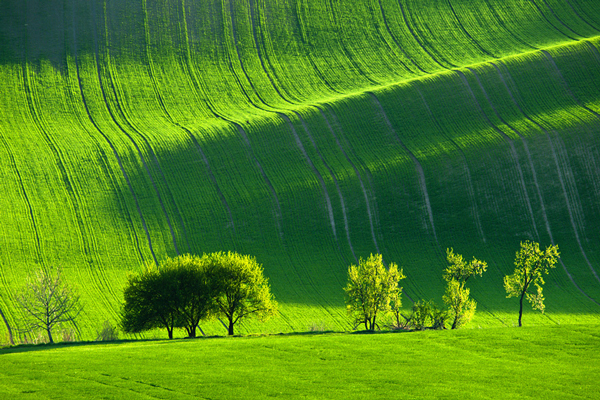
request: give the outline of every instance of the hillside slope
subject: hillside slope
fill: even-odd
[[[343,289],[348,264],[377,251],[405,268],[406,307],[419,298],[441,299],[445,248],[487,260],[491,269],[471,287],[479,304],[476,325],[512,325],[517,303],[505,299],[501,277],[510,270],[521,239],[559,244],[563,260],[546,284],[547,316],[527,315],[528,323],[595,320],[600,310],[600,137],[600,7],[593,0],[439,0],[427,2],[415,0],[258,0],[26,1],[0,3],[0,203],[0,308],[13,325],[19,321],[14,299],[27,273],[40,266],[63,266],[69,279],[78,283],[87,308],[78,329],[87,338],[106,320],[117,321],[126,273],[138,270],[145,261],[181,254],[228,250],[254,254],[263,265],[282,308],[282,316],[263,327],[248,323],[245,330],[304,330],[313,323],[337,329],[348,328],[343,307]],[[224,333],[214,323],[206,331]]]

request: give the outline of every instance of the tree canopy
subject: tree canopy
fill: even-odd
[[[535,242],[526,241],[520,243],[520,251],[517,251],[514,263],[515,267],[513,274],[504,277],[504,286],[507,293],[507,298],[515,297],[519,297],[520,303],[518,322],[519,327],[522,325],[523,301],[525,297],[531,304],[533,309],[541,311],[543,313],[545,309],[542,287],[544,283],[543,275],[549,273],[550,269],[555,268],[555,265],[560,256],[558,245],[550,245],[543,252],[539,247],[539,243]],[[533,283],[536,289],[535,294],[529,291]]]
[[[346,301],[347,311],[353,316],[355,327],[363,323],[366,330],[374,330],[377,326],[377,317],[391,311],[391,303],[396,308],[401,307],[401,292],[402,288],[398,285],[400,280],[405,278],[403,271],[399,270],[395,263],[390,263],[389,269],[384,266],[381,254],[371,255],[366,260],[361,257],[358,266],[351,265],[348,270],[348,282],[344,289],[347,296]]]
[[[470,321],[474,315],[476,307],[476,301],[470,298],[470,289],[466,287],[466,283],[469,278],[477,275],[481,276],[487,269],[487,263],[475,258],[467,263],[460,254],[455,254],[452,249],[447,249],[447,257],[448,265],[444,271],[443,277],[447,281],[447,285],[443,301],[449,307],[450,314],[453,319],[452,325],[452,329],[456,329],[464,325]]]
[[[202,256],[202,263],[210,273],[216,312],[228,319],[228,335],[234,335],[234,325],[241,320],[250,317],[255,317],[263,320],[277,314],[278,305],[271,292],[268,280],[264,275],[262,266],[258,263],[254,257],[233,252],[218,252]]]

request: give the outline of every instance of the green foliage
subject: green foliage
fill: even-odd
[[[405,276],[402,269],[398,270],[396,263],[390,263],[389,269],[384,266],[381,254],[371,255],[365,260],[361,256],[358,266],[351,265],[348,270],[348,282],[344,289],[346,293],[346,305],[348,312],[353,318],[353,324],[357,326],[363,323],[366,330],[374,330],[377,326],[377,317],[384,316],[393,309],[397,311],[401,306],[401,288],[398,284]]]
[[[444,310],[438,307],[433,300],[428,301],[420,300],[413,304],[413,305],[411,314],[406,318],[406,325],[410,328],[415,330],[436,329],[446,329],[445,325],[448,318],[448,313]]]
[[[37,1],[24,8],[16,1],[0,1],[0,210],[0,307],[9,325],[16,327],[21,313],[14,299],[31,265],[61,265],[77,282],[86,310],[77,319],[81,337],[94,340],[97,324],[120,309],[127,272],[157,255],[230,249],[255,255],[265,267],[283,317],[261,326],[272,332],[304,330],[310,321],[321,321],[338,330],[348,322],[341,293],[349,260],[374,248],[405,267],[405,290],[419,298],[441,298],[446,282],[431,278],[439,274],[439,243],[449,240],[466,254],[480,254],[492,265],[501,265],[515,254],[509,245],[518,237],[560,238],[566,270],[556,270],[556,299],[567,318],[600,320],[599,307],[588,298],[600,299],[600,285],[594,276],[600,261],[598,191],[598,124],[600,81],[597,76],[600,20],[597,1],[452,0],[448,1],[387,0],[235,1]],[[499,279],[485,279],[477,291],[478,311],[480,324],[497,327],[513,317],[505,311]],[[223,328],[217,320],[209,320],[201,325],[206,334],[218,334]],[[0,338],[8,330],[0,323]],[[259,324],[249,319],[248,330]]]
[[[179,310],[180,300],[177,281],[174,270],[160,270],[156,264],[150,262],[141,273],[129,275],[124,292],[124,301],[121,319],[121,327],[125,333],[137,333],[159,327],[167,329],[169,339],[173,339],[173,329],[182,325]]]
[[[452,329],[457,329],[467,324],[473,318],[476,308],[476,303],[473,299],[469,298],[470,289],[465,286],[468,279],[473,276],[481,276],[487,269],[487,262],[474,259],[467,263],[460,254],[455,254],[452,249],[447,249],[447,260],[449,265],[444,271],[444,278],[447,282],[445,293],[443,300],[449,309],[450,315],[453,320],[452,325]]]
[[[66,323],[75,324],[75,320],[83,309],[77,290],[65,281],[60,268],[56,269],[55,273],[48,268],[41,268],[27,278],[26,285],[16,299],[24,317],[23,323],[27,333],[34,334],[38,330],[42,330],[47,334],[49,343],[53,343],[52,329],[59,324]]]
[[[278,306],[270,290],[270,286],[262,267],[254,257],[233,252],[218,252],[202,256],[201,264],[210,274],[210,282],[216,315],[224,316],[228,321],[228,334],[233,336],[235,324],[249,317],[253,317],[263,320],[267,319],[277,314]]]
[[[520,301],[520,305],[518,322],[521,327],[522,323],[523,301],[525,297],[528,300],[534,310],[538,310],[544,313],[545,308],[542,287],[545,282],[542,275],[549,273],[550,269],[554,268],[560,256],[558,245],[549,245],[543,252],[539,247],[539,243],[535,242],[526,241],[520,243],[520,249],[516,254],[514,263],[515,269],[512,275],[506,275],[504,278],[504,287],[507,294],[507,298],[515,297],[519,297]],[[536,288],[535,293],[531,293],[529,290],[532,285]]]

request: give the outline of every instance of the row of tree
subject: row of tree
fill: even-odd
[[[402,288],[398,283],[406,277],[393,261],[386,269],[381,254],[373,255],[366,259],[360,259],[358,265],[351,265],[348,270],[348,281],[345,288],[347,309],[352,318],[355,328],[363,323],[366,330],[373,330],[378,327],[377,320],[389,313],[394,314],[396,327],[445,329],[448,322],[453,330],[467,324],[475,316],[476,302],[470,296],[470,289],[465,285],[472,276],[482,276],[487,269],[487,262],[474,258],[469,262],[463,259],[462,255],[454,253],[453,249],[447,249],[447,260],[448,264],[443,273],[443,278],[447,282],[443,301],[447,308],[442,310],[432,301],[421,300],[414,303],[411,314],[405,316],[401,311],[402,304],[401,299]],[[559,256],[558,245],[550,245],[543,251],[536,242],[525,241],[520,243],[520,250],[516,252],[514,273],[504,277],[504,286],[508,297],[518,297],[520,301],[518,324],[522,326],[523,303],[525,299],[529,301],[534,309],[544,312],[544,300],[542,289],[544,282],[543,275],[548,274],[550,269],[554,268]]]
[[[136,333],[155,328],[165,328],[171,340],[174,328],[185,328],[189,337],[195,337],[201,321],[212,318],[227,319],[228,334],[233,336],[235,324],[248,317],[265,319],[277,313],[277,303],[271,293],[268,279],[264,276],[262,267],[254,257],[230,252],[226,253],[218,252],[199,256],[189,254],[171,258],[167,258],[158,265],[154,263],[147,264],[141,273],[129,275],[125,290],[121,324],[123,332]]]

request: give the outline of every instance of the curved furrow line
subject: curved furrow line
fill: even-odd
[[[404,50],[404,46],[401,45],[398,40],[392,32],[387,21],[381,0],[378,0],[379,5],[382,16],[387,32],[394,42],[397,48],[403,53],[406,58],[410,60],[417,69],[425,74],[430,74],[426,71]],[[412,72],[407,66],[405,67]]]
[[[471,199],[473,216],[477,230],[483,242],[486,243],[486,239],[481,222],[478,209],[477,200],[473,186],[471,173],[466,155],[460,146],[448,135],[432,112],[427,101],[419,88],[415,84],[414,86],[422,101],[430,117],[438,129],[453,145],[457,149],[463,160],[467,177],[466,181],[467,185],[467,190],[469,194],[469,198]]]
[[[145,47],[147,62],[147,70],[152,84],[153,90],[161,108],[171,123],[174,124],[174,120],[166,108],[165,104],[157,84],[154,73],[154,63],[149,50],[150,45],[147,6],[146,0],[142,0],[142,5],[144,22],[145,42]],[[182,230],[188,252],[190,252],[190,245],[187,230],[180,210],[177,204],[161,167],[155,154],[152,150],[146,138],[140,132],[140,134],[153,156],[154,162],[158,169],[162,179],[167,189],[167,194],[171,203],[175,208],[177,218]],[[176,248],[177,253],[179,253]]]
[[[215,112],[206,95],[206,92],[200,81],[192,64],[191,51],[189,41],[187,23],[187,18],[185,10],[185,0],[181,0],[181,7],[183,27],[183,33],[185,44],[185,57],[184,67],[188,70],[186,76],[190,81],[191,85],[197,94],[203,93],[205,97],[201,97],[211,112],[217,119],[221,117]],[[205,164],[210,179],[222,203],[228,214],[230,223],[232,227],[235,236],[236,230],[235,225],[231,209],[217,181],[210,164],[199,142],[194,134],[190,130],[186,130],[196,149]]]
[[[582,218],[577,211],[581,209],[580,205],[576,204],[576,209],[572,211],[569,202],[564,185],[563,178],[559,172],[559,177],[563,191],[567,200],[567,206],[573,227],[575,231],[575,235],[581,251],[587,263],[595,277],[600,283],[600,278],[588,259],[586,254],[583,249],[579,236],[577,226],[582,224]],[[593,110],[581,103],[581,102],[574,94],[569,87],[567,82],[549,52],[542,50],[541,52],[546,56],[564,89],[576,104],[590,113],[600,120],[600,115]],[[558,160],[549,136],[548,138],[552,147],[552,152],[558,169]],[[576,187],[573,189],[575,200],[578,198],[578,192]],[[573,216],[573,212],[576,213],[575,218],[579,220],[579,224],[576,223]],[[576,186],[573,182],[571,186]]]
[[[283,118],[291,129],[297,144],[311,168],[321,183],[324,193],[327,207],[334,236],[337,241],[337,233],[335,229],[335,223],[330,198],[323,179],[305,150],[293,125],[285,113],[265,109],[257,105],[247,96],[248,101],[255,107],[264,111],[271,112],[276,114]],[[292,111],[299,119],[312,144],[324,165],[328,170],[334,181],[337,189],[341,204],[345,230],[349,246],[355,259],[356,257],[350,238],[345,202],[337,179],[333,171],[326,162],[319,151],[315,142],[304,120],[299,113]],[[249,82],[253,86],[251,81],[244,67],[236,42],[236,48],[239,62]],[[266,107],[271,108],[262,98],[260,99]],[[249,145],[247,137],[244,132],[244,137]],[[263,71],[267,74],[266,70]],[[275,90],[278,89],[274,86]]]
[[[521,187],[525,196],[525,200],[527,204],[527,210],[531,219],[532,225],[535,232],[535,237],[539,239],[540,235],[537,229],[537,225],[533,213],[533,209],[525,183],[525,179],[514,142],[505,132],[495,126],[483,111],[476,99],[469,85],[470,91],[474,101],[478,104],[480,112],[482,113],[490,125],[497,129],[501,133],[503,138],[507,141],[510,146],[510,150],[514,158],[521,183]],[[529,159],[529,164],[531,169],[534,169],[533,163],[531,157],[523,136],[517,129],[504,120],[494,105],[483,85],[479,76],[475,70],[471,68],[467,68],[473,75],[486,100],[496,116],[502,123],[508,127],[523,140]],[[535,176],[535,171],[533,175]]]
[[[532,226],[535,232],[535,236],[539,241],[539,235],[531,203],[527,189],[520,161],[514,145],[514,141],[503,131],[494,124],[484,112],[481,106],[477,100],[463,73],[457,70],[463,79],[463,83],[467,85],[472,97],[480,112],[493,129],[500,133],[502,136],[509,144],[513,158],[516,164],[516,168],[518,172],[521,185],[525,198],[528,211],[532,222]],[[480,89],[484,95],[486,100],[496,116],[502,123],[508,127],[523,140],[523,136],[512,126],[503,119],[492,102],[479,77],[475,70],[471,68],[466,68],[472,73],[476,80]],[[530,161],[530,169],[534,168],[533,164]]]
[[[537,50],[536,46],[533,46],[526,42],[515,34],[512,30],[508,28],[494,7],[490,4],[490,0],[484,0],[488,8],[497,22],[507,34],[511,36],[520,43],[529,48],[533,50]]]
[[[520,137],[527,155],[538,197],[540,204],[543,217],[547,232],[551,240],[552,244],[554,244],[554,242],[550,226],[545,207],[545,205],[538,180],[537,175],[528,145],[526,138],[521,133],[514,129],[513,129]],[[528,118],[514,97],[512,92],[504,78],[504,76],[497,65],[493,63],[489,63],[495,68],[498,73],[500,78],[512,101],[519,110],[525,117],[527,119],[538,126],[535,122]]]
[[[525,118],[540,129],[549,139],[551,145],[552,145],[551,139],[549,138],[549,134],[545,128],[528,116],[517,101],[509,87],[500,68],[495,63],[489,63],[494,66],[498,73],[513,103]],[[539,198],[548,234],[552,244],[555,244],[547,216],[543,200],[531,158],[528,147],[525,146],[532,168],[533,175]],[[600,304],[579,287],[561,259],[559,259],[564,271],[567,275],[574,286],[586,297],[598,305]],[[507,74],[508,78],[512,80],[510,73],[504,64],[501,64]],[[568,197],[563,187],[563,194],[566,198]],[[524,136],[522,139],[524,144],[527,144]],[[579,241],[580,249],[584,252]],[[560,169],[557,173],[561,176]],[[587,256],[583,253],[586,260],[587,262]],[[578,235],[576,231],[576,237],[578,240]],[[588,260],[588,265],[591,267]]]
[[[471,36],[462,23],[452,4],[452,0],[447,0],[449,6],[452,12],[452,13],[458,24],[460,29],[472,42],[482,53],[490,57],[494,58],[498,58],[499,57],[489,52],[480,45],[480,43]]]
[[[322,188],[325,197],[327,210],[328,212],[330,223],[334,237],[337,242],[337,234],[335,226],[335,221],[332,207],[330,199],[326,185],[324,180],[322,176],[316,167],[307,153],[300,139],[294,126],[289,118],[286,114],[281,112],[276,112],[288,125],[295,139],[295,141],[298,147],[317,178]]]
[[[558,16],[550,6],[546,0],[542,0],[545,6],[547,7],[558,22],[570,31],[577,36],[581,37],[585,37],[582,35],[576,32],[563,21]]]
[[[311,51],[306,51],[305,55],[319,79],[324,83],[327,88],[333,92],[338,94],[343,95],[343,93],[334,88],[332,84],[328,80],[324,73],[317,66]],[[301,21],[300,14],[298,11],[299,2],[296,7],[292,7],[297,23],[298,28],[300,32],[300,39],[302,43],[304,48],[310,49],[311,46],[308,42],[306,38],[305,29]],[[233,15],[231,12],[232,24],[233,26]],[[230,4],[232,4],[234,0],[230,0]],[[236,42],[236,50],[237,48],[237,40]],[[235,30],[234,33],[235,36]]]
[[[281,225],[282,212],[280,202],[274,187],[272,183],[266,174],[263,168],[255,154],[252,147],[248,137],[245,131],[242,126],[234,122],[232,122],[237,128],[239,133],[247,147],[250,154],[261,174],[275,202],[276,208],[274,211],[275,215],[275,220],[280,237],[283,242],[284,234]]]
[[[348,243],[353,256],[356,261],[357,258],[351,240],[350,235],[347,216],[346,212],[346,208],[344,199],[339,183],[335,174],[322,155],[317,146],[311,134],[309,129],[304,120],[299,113],[295,112],[294,113],[300,121],[312,145],[324,166],[325,166],[335,184],[338,194],[339,199],[341,204],[341,208],[344,222],[344,226]]]
[[[98,30],[96,25],[97,15],[95,4],[96,3],[92,2],[93,24],[93,34],[94,48],[97,67],[98,77],[103,98],[105,102],[106,109],[115,125],[129,140],[136,150],[144,168],[149,178],[162,210],[169,228],[175,251],[179,254],[174,231],[162,197],[159,191],[154,178],[151,173],[145,158],[139,146],[133,138],[122,125],[118,122],[117,117],[111,107],[106,92],[100,65],[100,56],[99,45],[97,35]],[[127,124],[128,122],[124,112],[121,108],[118,98],[118,94],[114,83],[114,79],[112,69],[110,65],[110,55],[108,51],[109,46],[108,41],[108,31],[106,11],[104,9],[104,32],[106,36],[107,58],[107,66],[109,82],[107,84],[112,89],[118,111]],[[131,128],[135,130],[135,128],[129,124]],[[150,153],[154,154],[151,148]]]
[[[411,25],[411,23],[408,19],[407,15],[402,4],[402,0],[397,0],[400,7],[403,18],[409,31],[415,40],[426,54],[437,64],[441,67],[445,69],[456,68],[457,66],[444,59],[440,55],[440,57],[448,66],[444,65],[429,51],[421,40],[417,35]]]
[[[137,197],[125,168],[116,148],[112,142],[97,124],[92,115],[83,89],[82,79],[80,73],[79,61],[77,55],[77,45],[76,36],[74,36],[75,44],[74,61],[75,61],[79,92],[81,96],[82,103],[86,111],[87,116],[90,122],[107,143],[111,149],[129,189],[129,191],[133,199],[148,242],[149,249],[156,264],[158,264],[156,256],[153,249],[151,237]],[[129,222],[134,236],[137,250],[141,260],[145,259],[142,252],[141,247],[137,233],[134,227],[133,220],[129,211],[125,205],[123,209],[126,213]],[[99,80],[101,76],[99,69],[99,65],[97,65]],[[115,189],[115,192],[121,194],[120,190]],[[101,80],[98,86],[102,86]],[[103,101],[107,101],[106,96]],[[100,152],[104,155],[103,151]],[[124,199],[121,200],[125,203]]]
[[[437,237],[429,195],[427,189],[424,171],[419,161],[415,156],[401,140],[391,123],[377,96],[372,92],[365,92],[371,96],[374,104],[378,109],[388,128],[396,140],[409,156],[413,162],[419,178],[419,183],[422,193],[427,211],[428,217],[435,240],[439,248],[439,242]]]
[[[380,253],[379,247],[377,241],[375,234],[373,220],[369,198],[363,182],[363,180],[359,171],[355,164],[351,160],[338,138],[323,109],[318,106],[315,106],[319,111],[325,122],[338,147],[348,162],[352,167],[358,179],[365,201],[367,213],[369,220],[371,234],[377,253]],[[331,110],[328,111],[332,112]]]
[[[68,205],[74,218],[78,240],[83,252],[82,256],[88,266],[87,270],[92,279],[93,285],[98,293],[102,296],[102,301],[105,309],[111,310],[112,303],[109,297],[109,293],[114,295],[109,288],[108,293],[102,289],[106,280],[99,279],[94,263],[98,266],[102,265],[97,258],[98,251],[94,236],[87,227],[82,209],[82,202],[73,179],[67,169],[64,153],[53,139],[40,112],[36,103],[34,90],[31,86],[27,58],[23,63],[23,77],[24,93],[31,118],[34,124],[43,138],[43,140],[50,150],[60,174]]]
[[[413,70],[407,66],[405,62],[401,60],[396,51],[398,47],[395,38],[392,37],[396,45],[396,48],[393,48],[385,37],[383,33],[375,15],[375,11],[371,1],[369,2],[368,7],[374,24],[377,32],[382,42],[387,46],[388,50],[394,54],[396,61],[400,63],[405,70],[412,74],[416,74]],[[389,35],[390,30],[386,20],[384,18],[384,24],[386,28]],[[381,0],[379,0],[379,7],[381,12],[383,13],[382,7]]]
[[[20,172],[13,154],[4,136],[0,134],[0,139],[7,151],[9,157],[12,168],[16,175],[20,190],[24,198],[27,208],[29,217],[35,236],[35,247],[38,261],[44,265],[44,260],[41,241],[31,202],[28,195],[23,182],[23,178]]]
[[[341,29],[336,22],[335,28],[336,34],[338,38],[338,42],[344,55],[346,60],[349,61],[353,68],[362,76],[373,85],[377,86],[380,84],[368,76],[362,68],[358,64],[351,55],[344,41],[343,36],[345,35],[340,35]],[[333,15],[333,20],[337,22],[340,21],[335,10],[335,6],[333,0],[328,0],[331,11]]]
[[[144,168],[148,176],[164,215],[170,232],[175,252],[180,255],[177,243],[175,232],[164,201],[155,179],[148,165],[148,162],[136,140],[129,133],[125,127],[117,120],[117,116],[134,132],[141,138],[152,159],[150,162],[154,162],[159,171],[160,176],[165,180],[163,173],[157,158],[150,144],[144,136],[129,119],[123,109],[116,86],[114,82],[117,79],[113,75],[110,59],[106,61],[108,73],[108,83],[113,93],[116,111],[112,110],[110,103],[105,104],[113,121],[117,127],[129,140],[136,150]],[[167,192],[170,190],[167,183],[166,188]]]
[[[280,97],[286,102],[290,104],[298,103],[297,98],[292,101],[285,97],[281,92],[280,88],[276,85],[274,80],[267,70],[265,63],[265,59],[271,67],[271,71],[277,80],[277,76],[274,71],[265,50],[264,56],[261,51],[261,45],[258,39],[257,29],[256,28],[254,0],[249,0],[250,18],[252,29],[253,38],[258,57],[263,70],[265,74],[269,80],[272,86]]]
[[[571,0],[561,0],[563,1],[569,6],[576,16],[580,19],[586,24],[593,29],[597,31],[600,31],[600,29],[596,27],[593,25],[579,14],[573,6],[570,1]]]
[[[552,23],[534,0],[529,0],[539,12],[540,14],[547,23],[553,27],[556,31],[570,39],[574,41],[578,41],[578,39],[570,36],[561,31],[557,26]],[[580,36],[582,35],[577,35]]]

